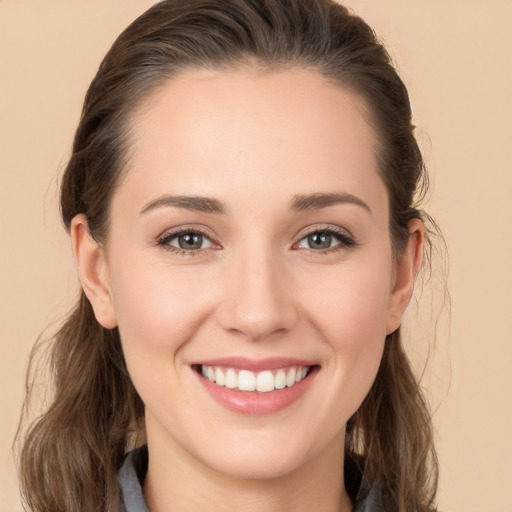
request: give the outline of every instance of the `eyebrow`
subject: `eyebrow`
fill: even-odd
[[[164,195],[146,204],[142,209],[140,213],[143,214],[151,210],[161,207],[176,207],[198,212],[209,213],[222,214],[226,213],[227,209],[224,203],[216,199],[212,198],[198,196],[170,195]]]
[[[162,207],[176,207],[204,213],[225,214],[227,210],[226,204],[214,198],[199,196],[171,195],[166,194],[146,204],[139,213],[143,214],[154,209]],[[314,193],[312,194],[299,194],[294,196],[290,203],[290,210],[297,212],[320,209],[337,204],[354,204],[363,208],[371,214],[372,212],[369,206],[361,199],[349,193]]]
[[[361,207],[366,210],[372,215],[372,211],[368,204],[356,196],[348,193],[315,193],[306,195],[303,194],[295,195],[290,204],[290,209],[297,212],[302,211],[315,210],[338,204],[353,204]]]

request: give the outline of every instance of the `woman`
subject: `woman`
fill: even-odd
[[[424,179],[422,158],[413,134],[408,93],[370,27],[343,7],[327,0],[171,0],[156,4],[124,31],[107,54],[88,91],[61,192],[61,205],[83,290],[78,305],[56,337],[52,353],[56,392],[48,411],[29,429],[21,459],[21,482],[30,511],[208,510],[433,511],[437,471],[429,413],[400,343],[400,326],[428,240],[424,222],[428,219],[415,201]]]

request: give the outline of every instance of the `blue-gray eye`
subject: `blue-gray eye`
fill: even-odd
[[[185,250],[198,250],[207,248],[212,246],[211,241],[205,236],[200,233],[194,232],[184,232],[174,236],[168,241],[169,245]]]
[[[303,248],[315,250],[324,250],[333,248],[341,244],[350,246],[351,242],[346,235],[336,233],[329,230],[322,230],[311,233],[300,240],[298,244],[298,248]]]

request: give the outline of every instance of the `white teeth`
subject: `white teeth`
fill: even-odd
[[[256,380],[256,390],[260,392],[269,392],[274,390],[274,377],[271,371],[264,371],[259,373],[258,374]]]
[[[238,377],[236,373],[233,369],[229,369],[226,371],[225,382],[225,387],[233,389],[238,387]]]
[[[237,389],[241,391],[247,391],[270,392],[276,390],[280,390],[286,387],[291,387],[305,378],[308,373],[309,367],[293,367],[286,369],[279,369],[274,372],[270,370],[265,370],[257,373],[247,370],[236,370],[232,368],[225,368],[201,365],[201,373],[204,377],[220,386],[224,386],[231,389]]]
[[[286,385],[289,387],[293,386],[293,384],[295,384],[296,371],[293,367],[288,373],[286,379]]]
[[[242,391],[256,391],[256,378],[254,373],[247,370],[241,370],[238,375],[238,388]]]
[[[216,368],[215,371],[215,380],[216,384],[220,386],[224,386],[225,384],[225,378],[224,374],[220,368]]]
[[[285,370],[279,369],[275,376],[275,382],[274,384],[276,389],[284,389],[286,386],[286,375],[284,371]]]

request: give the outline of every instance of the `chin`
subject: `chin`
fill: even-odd
[[[254,432],[248,439],[242,434],[237,437],[232,435],[227,443],[218,443],[215,450],[204,454],[203,461],[215,471],[235,479],[254,480],[264,480],[281,479],[307,468],[317,458],[323,458],[327,452],[335,452],[337,448],[333,449],[332,443],[327,442],[325,447],[320,444],[317,436],[295,437],[288,432],[270,432],[263,428],[261,432]],[[303,430],[298,426],[297,431]]]
[[[222,460],[216,460],[214,465],[211,466],[213,470],[234,479],[243,480],[271,480],[284,478],[300,469],[306,462],[303,458],[296,455],[288,455],[275,449],[274,454],[267,450],[259,450],[259,453],[249,454],[245,453],[236,455]],[[278,458],[275,454],[279,454]]]

